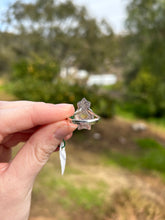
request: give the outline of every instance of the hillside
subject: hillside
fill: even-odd
[[[74,135],[71,140],[67,142],[67,164],[64,176],[60,176],[60,169],[58,153],[54,154],[37,179],[34,190],[33,197],[31,216],[30,220],[75,219],[89,219],[122,220],[127,219],[131,220],[160,219],[165,219],[165,213],[164,209],[165,203],[165,188],[163,172],[158,166],[159,160],[152,159],[156,157],[161,158],[159,150],[154,152],[153,158],[144,159],[145,152],[137,145],[137,140],[148,141],[152,145],[161,143],[161,148],[165,143],[165,135],[161,132],[149,127],[145,131],[137,132],[132,130],[132,123],[120,118],[115,118],[110,120],[102,120],[89,131],[77,131]],[[148,149],[148,155],[151,155],[151,149]]]

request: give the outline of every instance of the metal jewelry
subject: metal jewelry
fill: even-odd
[[[87,129],[87,130],[91,130],[91,125],[95,124],[100,118],[99,116],[94,113],[90,107],[91,105],[91,103],[84,98],[76,104],[78,108],[74,114],[69,120],[71,120],[71,122],[78,125],[78,130]],[[62,141],[59,147],[59,152],[61,167],[61,174],[63,175],[65,170],[66,160],[65,142],[66,141]]]

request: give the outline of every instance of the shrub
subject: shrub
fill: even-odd
[[[15,95],[20,99],[23,99],[35,101],[42,101],[52,103],[73,103],[76,108],[76,103],[84,97],[91,102],[91,108],[98,114],[103,117],[111,117],[113,114],[113,110],[114,102],[107,93],[103,93],[99,91],[98,87],[94,86],[95,87],[87,87],[84,82],[78,82],[74,84],[71,84],[67,81],[60,78],[58,74],[59,70],[59,65],[49,60],[38,58],[29,61],[25,60],[21,61],[14,66],[12,75],[10,83],[8,89]]]
[[[164,97],[165,89],[165,85],[164,81],[152,74],[144,70],[141,70],[131,82],[129,86],[128,85],[127,95],[127,99],[124,105],[125,105],[126,109],[132,111],[138,116],[147,118],[150,117],[160,117],[164,115],[165,109],[165,102]]]

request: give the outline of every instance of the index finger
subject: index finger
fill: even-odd
[[[38,125],[42,125],[52,123],[54,122],[63,120],[73,115],[74,113],[74,109],[73,105],[69,104],[52,104],[41,102],[21,102],[18,104],[9,106],[5,109],[4,104],[2,110],[0,107],[0,122],[1,120],[0,132],[2,136],[32,128]]]

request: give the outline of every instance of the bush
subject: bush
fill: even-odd
[[[144,70],[141,70],[131,82],[129,86],[128,85],[127,95],[127,99],[124,105],[126,109],[135,113],[135,115],[146,118],[151,117],[160,117],[164,116],[165,108],[165,102],[164,98],[165,90],[165,85],[164,81],[148,72]]]
[[[24,60],[16,64],[13,69],[13,72],[9,86],[9,90],[20,99],[23,99],[35,101],[42,101],[52,103],[71,103],[75,105],[79,101],[84,97],[91,102],[91,108],[98,114],[103,117],[110,117],[113,115],[113,111],[114,101],[110,98],[108,94],[100,92],[96,86],[92,87],[86,87],[85,83],[79,82],[80,83],[71,84],[67,81],[61,79],[58,75],[59,69],[58,65],[51,61],[37,58],[37,60],[29,61]]]

